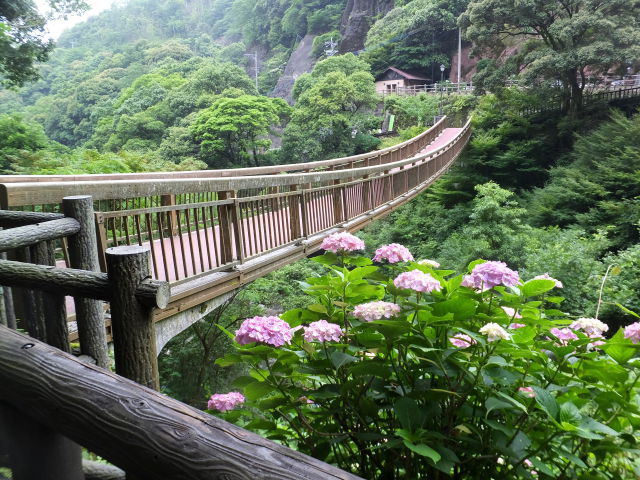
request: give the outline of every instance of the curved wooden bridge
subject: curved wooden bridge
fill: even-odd
[[[226,170],[162,173],[59,176],[0,176],[0,202],[3,209],[59,212],[63,197],[75,195],[92,195],[94,202],[101,266],[105,270],[104,251],[110,247],[122,245],[141,245],[150,247],[153,278],[171,282],[171,298],[167,309],[155,311],[159,349],[174,335],[219,305],[221,296],[280,267],[317,251],[322,238],[331,232],[345,230],[353,232],[394,210],[421,192],[450,167],[470,138],[470,122],[459,128],[449,127],[445,117],[429,130],[401,144],[382,150],[360,155],[317,162]],[[60,247],[68,260],[65,244]]]

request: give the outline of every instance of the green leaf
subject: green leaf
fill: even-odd
[[[561,405],[559,418],[561,422],[565,422],[573,425],[577,425],[580,421],[582,417],[580,413],[578,408],[571,402],[566,402]]]
[[[358,257],[347,257],[344,259],[344,263],[350,265],[358,267],[362,267],[372,265],[372,262],[373,263],[371,259],[367,257],[360,256]],[[371,272],[377,270],[377,267],[373,267],[375,269]]]
[[[475,266],[476,266],[480,264],[486,263],[486,260],[482,259],[477,259],[479,260],[472,261],[472,262],[468,264],[468,272],[471,273]]]
[[[624,339],[624,332],[621,327],[616,334],[603,345],[600,348],[604,351],[619,364],[624,364],[630,360],[636,353],[638,348],[640,345],[636,346],[633,345],[630,339]]]
[[[267,396],[275,390],[275,387],[265,382],[256,382],[246,386],[243,391],[244,396],[249,400],[256,401]]]
[[[558,416],[559,410],[558,405],[556,400],[547,390],[536,386],[532,386],[533,390],[535,393],[535,400],[540,406],[552,419],[556,420]]]
[[[522,327],[513,331],[512,338],[512,342],[519,344],[527,344],[531,342],[535,337],[537,333],[535,327]]]
[[[520,287],[521,294],[526,297],[530,297],[539,295],[555,288],[555,280],[537,279],[539,280],[530,280]]]
[[[402,397],[394,403],[394,410],[403,429],[413,432],[422,427],[422,425],[426,418],[423,407],[422,409],[414,399],[407,397]]]
[[[312,261],[325,265],[333,265],[337,264],[338,260],[338,257],[336,253],[331,252],[327,251],[323,255],[319,255],[311,258]]]
[[[338,350],[334,350],[330,355],[331,362],[337,370],[344,365],[354,362],[358,361],[358,358],[344,353]]]
[[[599,422],[590,417],[583,417],[582,421],[580,424],[580,428],[591,431],[592,432],[601,433],[605,435],[616,436],[620,434],[610,427]]]
[[[511,403],[504,400],[501,400],[495,397],[489,397],[485,402],[485,407],[487,411],[486,413],[487,417],[491,411],[496,410],[508,409],[513,407]]]
[[[515,407],[521,410],[526,414],[527,410],[525,406],[520,402],[506,394],[500,391],[495,392],[497,395],[513,405]]]
[[[316,313],[322,313],[327,314],[327,310],[325,306],[321,304],[312,304],[307,307],[308,311],[309,310]]]
[[[455,321],[462,321],[468,319],[475,314],[478,304],[475,300],[463,297],[458,297],[456,298],[437,303],[433,305],[433,315],[442,317],[451,312]]]
[[[419,455],[427,457],[431,459],[435,464],[441,459],[441,455],[436,451],[430,447],[424,444],[419,444],[417,445],[404,439],[404,445],[411,450]]]
[[[618,303],[616,303],[616,307],[617,306],[626,313],[636,317],[640,319],[640,315],[627,308],[622,305]]]
[[[538,458],[534,457],[530,457],[529,459],[537,471],[541,472],[548,476],[555,477],[556,475],[545,463],[541,462]]]

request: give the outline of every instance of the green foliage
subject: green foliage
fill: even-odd
[[[338,46],[335,48],[338,48],[341,40],[341,35],[339,31],[335,30],[317,36],[313,39],[313,43],[312,54],[314,58],[318,59],[324,56],[325,48],[325,43],[331,41],[336,42]]]
[[[415,96],[407,96],[389,95],[384,98],[384,102],[385,110],[396,116],[395,123],[398,129],[405,129],[415,125],[420,126],[424,126],[431,123],[434,117],[438,115],[440,103],[440,97],[423,93]]]
[[[49,142],[41,126],[37,124],[26,123],[20,115],[0,115],[0,168],[6,172],[10,167],[13,162],[23,154],[29,154],[43,149],[47,147]]]
[[[282,118],[288,114],[289,107],[284,100],[277,98],[272,99],[248,95],[242,95],[235,98],[222,98],[214,102],[211,107],[200,113],[193,124],[192,131],[194,136],[200,143],[203,156],[209,165],[219,167],[245,164],[251,154],[255,166],[259,166],[258,155],[258,149],[269,148],[271,141],[264,137],[271,132],[272,127],[280,123]]]
[[[636,432],[640,422],[637,400],[637,346],[620,331],[596,349],[591,338],[574,325],[575,339],[560,342],[556,331],[573,323],[556,305],[563,299],[554,295],[555,281],[531,280],[514,287],[497,286],[481,293],[460,285],[464,276],[416,263],[389,266],[386,270],[371,265],[370,259],[343,254],[325,254],[318,262],[328,266],[326,275],[309,279],[304,290],[315,299],[305,308],[292,310],[280,316],[295,330],[292,342],[276,348],[266,344],[236,345],[235,351],[217,362],[220,366],[244,366],[251,370],[232,384],[246,396],[245,405],[220,416],[368,479],[423,479],[444,475],[462,479],[491,478],[588,478],[592,471],[607,479],[633,478],[636,466]],[[399,273],[418,269],[436,279],[440,287],[425,293],[395,288],[391,279]],[[400,312],[366,322],[354,313],[356,306],[383,298],[398,304]],[[304,331],[321,318],[342,329],[340,341],[305,338]],[[515,316],[522,327],[511,327]],[[463,343],[451,343],[454,336]]]
[[[536,224],[577,225],[591,232],[604,229],[611,241],[613,248],[626,248],[640,241],[637,220],[640,214],[638,173],[640,169],[640,148],[636,142],[640,132],[640,114],[628,119],[619,113],[613,112],[610,120],[589,134],[578,137],[568,165],[558,167],[551,170],[549,183],[543,188],[535,190],[529,199],[533,220]]]
[[[372,150],[379,142],[371,136],[370,132],[378,127],[378,120],[370,113],[377,103],[373,78],[366,63],[352,54],[332,57],[317,63],[312,72],[298,78],[294,87],[293,94],[297,101],[292,113],[291,120],[284,132],[281,158],[288,163],[299,161],[301,154],[309,161],[323,158],[344,156]],[[299,149],[305,141],[311,142],[307,148]]]
[[[511,66],[503,73],[518,73],[522,64],[527,66],[519,76],[526,85],[534,85],[544,82],[561,82],[564,95],[571,97],[574,110],[580,110],[582,103],[582,94],[590,75],[607,72],[612,65],[623,63],[630,58],[636,58],[640,53],[640,5],[637,1],[617,0],[602,2],[590,0],[578,0],[567,3],[549,0],[539,2],[512,0],[471,0],[466,12],[459,19],[468,39],[481,49],[490,50],[496,57],[516,35],[526,42],[519,47],[519,54],[504,62],[496,62],[496,66]]]
[[[54,45],[53,41],[43,38],[47,20],[53,18],[81,12],[88,8],[86,2],[79,0],[48,0],[47,5],[51,10],[47,18],[39,14],[37,6],[33,0],[13,0],[0,4],[0,85],[7,87],[22,86],[25,82],[36,80],[39,76],[35,63],[46,61]]]
[[[426,72],[430,71],[434,81],[440,64],[449,65],[450,57],[449,52],[454,50],[457,39],[457,30],[456,19],[464,10],[469,0],[411,0],[402,6],[398,5],[372,26],[367,36],[365,58],[372,64],[374,71],[381,72],[389,66],[395,66],[402,69],[415,69]]]

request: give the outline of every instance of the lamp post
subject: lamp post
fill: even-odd
[[[439,115],[441,118],[443,113],[442,111],[443,107],[442,102],[443,104],[443,92],[444,84],[443,86],[444,79],[443,81],[444,75],[445,65],[441,63],[440,67],[441,75],[441,83],[440,87],[441,95],[440,93],[439,111]]]

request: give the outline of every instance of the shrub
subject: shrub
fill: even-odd
[[[603,336],[609,327],[596,319],[572,319],[557,308],[563,299],[556,292],[556,280],[543,278],[524,281],[503,262],[472,261],[465,276],[431,262],[401,261],[374,265],[371,259],[340,250],[314,258],[327,268],[327,273],[304,282],[304,290],[316,299],[313,304],[283,313],[277,330],[265,328],[276,320],[256,317],[246,327],[266,336],[275,335],[282,341],[236,345],[236,351],[217,361],[219,366],[248,365],[251,374],[236,379],[233,388],[241,390],[247,402],[220,416],[299,450],[371,479],[415,479],[440,478],[443,474],[458,479],[497,478],[632,478],[636,429],[640,424],[636,397],[638,323],[626,333],[621,328],[608,339]]]

